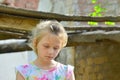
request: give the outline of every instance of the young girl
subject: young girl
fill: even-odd
[[[73,70],[73,66],[68,65],[64,65],[54,60],[57,56],[62,48],[66,46],[68,38],[67,34],[64,28],[59,22],[55,21],[44,21],[37,25],[37,27],[33,30],[32,39],[32,47],[35,52],[36,52],[37,58],[36,60],[29,64],[23,65],[21,65],[16,68],[17,70],[16,80],[75,80]]]

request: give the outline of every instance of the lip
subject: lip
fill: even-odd
[[[48,57],[46,58],[53,59],[53,57],[49,56],[45,56]]]

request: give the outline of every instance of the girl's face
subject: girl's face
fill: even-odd
[[[42,37],[42,39],[38,42],[37,47],[38,58],[41,60],[44,60],[47,61],[45,60],[50,61],[54,59],[55,59],[55,56],[56,58],[61,49],[62,45],[62,43],[60,39],[57,39],[59,38],[55,35],[50,33],[48,34],[46,34],[46,35]]]

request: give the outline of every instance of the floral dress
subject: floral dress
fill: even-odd
[[[55,67],[49,70],[45,70],[41,69],[40,68],[33,64],[19,65],[21,66],[16,67],[17,71],[26,79],[24,80],[69,80],[69,76],[70,77],[73,70],[73,66],[69,65],[64,65],[60,63],[57,63],[59,64]]]

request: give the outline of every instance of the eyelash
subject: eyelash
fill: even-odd
[[[44,46],[45,48],[49,48],[49,46]]]
[[[49,46],[44,46],[45,48],[49,48]],[[54,50],[57,50],[59,48],[54,48]]]
[[[54,48],[54,50],[57,50],[59,48]]]

